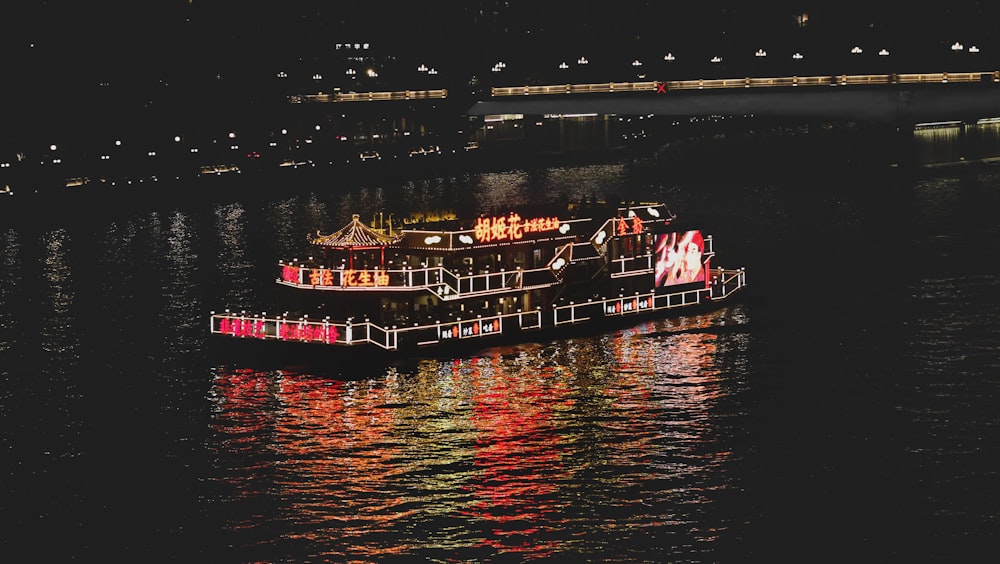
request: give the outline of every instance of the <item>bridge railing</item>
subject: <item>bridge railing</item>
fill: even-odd
[[[294,96],[289,99],[292,103],[312,102],[354,102],[377,101],[395,101],[429,99],[440,99],[447,98],[447,90],[442,88],[437,90],[415,90],[393,91],[378,91],[355,93],[356,92],[344,93],[340,92],[331,94],[323,94],[323,93]]]
[[[700,79],[694,80],[591,83],[500,87],[492,87],[491,94],[495,97],[538,95],[653,92],[713,89],[821,86],[909,84],[926,84],[1000,82],[1000,71],[986,71],[982,72],[885,74],[801,76],[758,78]]]

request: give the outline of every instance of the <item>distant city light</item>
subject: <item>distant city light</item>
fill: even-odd
[[[664,60],[667,61],[673,61],[675,60],[675,56],[671,53],[667,53],[664,57]]]
[[[767,52],[762,49],[758,49],[755,53],[756,58],[757,57],[765,57],[767,56]]]
[[[803,58],[803,56],[801,53],[797,52],[792,55],[792,59],[799,60]]]
[[[961,43],[956,41],[955,43],[951,45],[951,50],[956,51],[961,51],[965,48],[964,47]]]
[[[858,46],[856,46],[851,49],[851,53],[854,54],[860,54],[864,51]]]
[[[714,56],[710,61],[710,62],[715,63],[720,63],[722,60],[722,58],[718,56]]]
[[[568,69],[569,67],[569,65],[564,61],[558,65],[558,68],[563,69]]]
[[[887,49],[883,48],[878,53],[878,55],[883,56],[887,56],[889,55],[889,51]]]

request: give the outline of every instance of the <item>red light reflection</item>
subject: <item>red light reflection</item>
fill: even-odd
[[[545,557],[559,548],[559,542],[522,541],[518,539],[530,539],[549,528],[554,516],[565,503],[558,497],[558,484],[569,475],[562,462],[567,453],[565,446],[561,444],[555,414],[574,405],[565,378],[555,375],[551,366],[541,368],[512,363],[501,364],[499,356],[473,359],[468,374],[456,376],[471,379],[474,389],[482,390],[469,399],[473,406],[473,423],[477,432],[474,460],[479,472],[469,485],[475,501],[469,514],[494,524],[493,536],[483,540],[482,545],[510,552],[529,552],[535,557]]]

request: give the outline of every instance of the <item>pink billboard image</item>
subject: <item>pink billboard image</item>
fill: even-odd
[[[657,287],[702,281],[706,280],[703,262],[704,240],[699,230],[693,230],[680,233],[670,233],[657,235],[655,248],[657,257],[655,267],[655,279]]]

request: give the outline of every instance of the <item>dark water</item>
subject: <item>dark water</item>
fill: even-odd
[[[87,210],[55,220],[6,215],[0,234],[0,439],[3,467],[0,509],[4,552],[32,561],[72,560],[224,562],[504,561],[553,560],[626,562],[729,561],[994,561],[1000,536],[1000,349],[1000,169],[943,170],[922,179],[854,174],[761,181],[729,174],[675,184],[656,164],[603,164],[344,185],[331,180],[260,193],[251,181],[234,197],[163,200],[140,208]],[[603,334],[393,364],[276,366],[255,358],[219,358],[206,343],[208,311],[228,307],[264,308],[271,298],[276,260],[307,251],[305,234],[340,227],[351,214],[439,207],[465,211],[604,194],[663,201],[716,236],[717,264],[748,269],[748,299],[712,313],[651,322]]]

